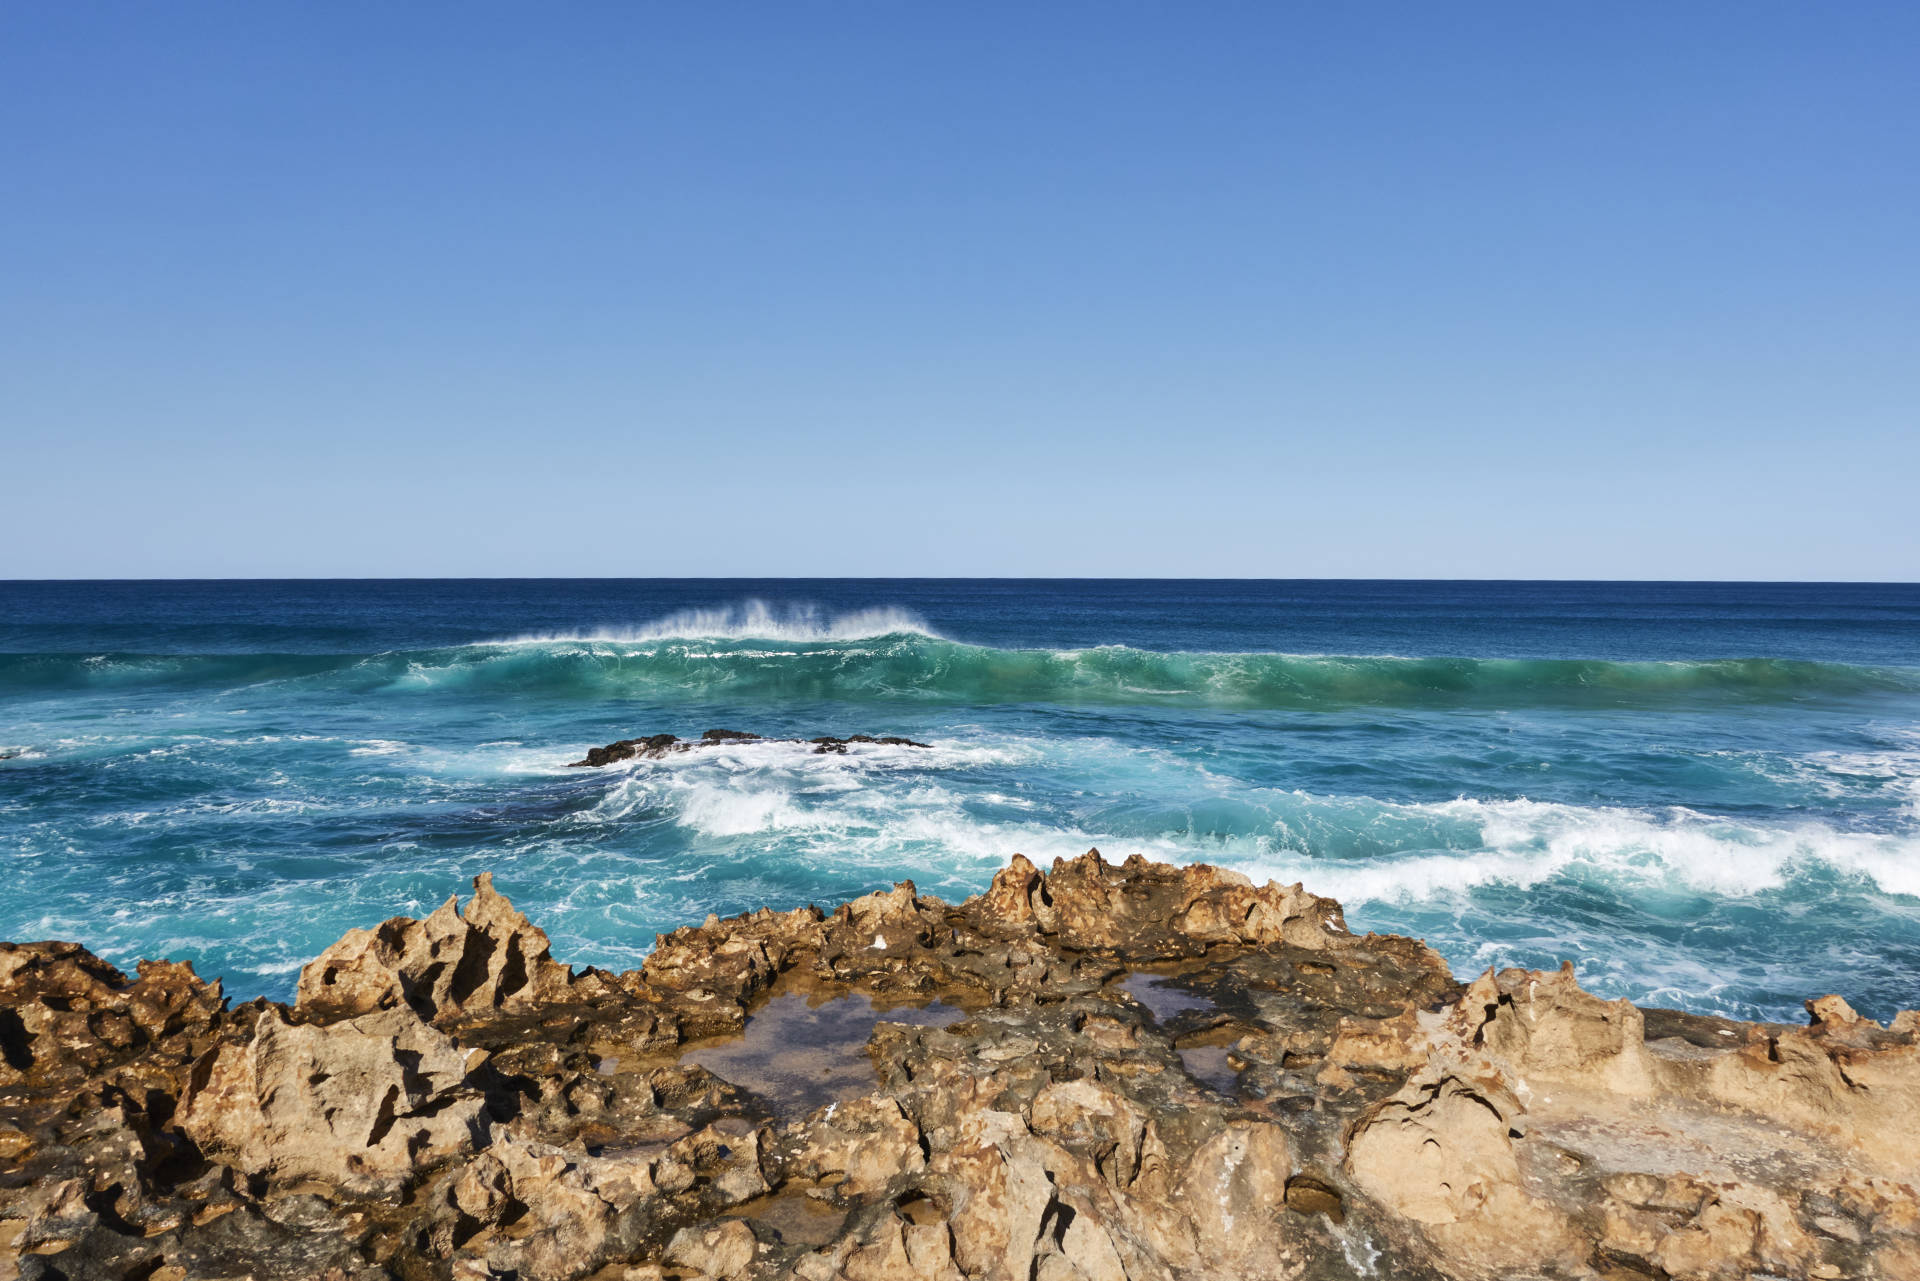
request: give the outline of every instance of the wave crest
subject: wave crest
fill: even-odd
[[[669,640],[774,640],[788,642],[847,641],[908,634],[938,639],[937,634],[917,615],[894,606],[876,607],[828,615],[815,606],[788,606],[776,610],[763,601],[749,600],[735,605],[685,610],[633,627],[611,627],[582,632],[525,635],[489,643],[513,645],[564,643],[642,643]]]
[[[1075,649],[1004,648],[945,639],[909,612],[889,607],[838,614],[747,604],[679,613],[631,628],[516,638],[375,654],[0,654],[0,692],[156,686],[227,690],[266,683],[311,682],[357,694],[459,688],[572,697],[767,699],[996,705],[1019,703],[1293,710],[1357,707],[1650,707],[1876,699],[1920,696],[1920,669],[1767,658],[1637,661],[1564,658],[1442,657],[1147,650],[1119,644]]]

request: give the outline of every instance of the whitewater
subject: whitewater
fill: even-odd
[[[189,959],[239,996],[290,994],[297,967],[348,928],[428,910],[483,869],[552,933],[557,954],[577,964],[631,967],[661,931],[717,913],[835,900],[911,877],[924,893],[971,894],[1013,853],[1203,860],[1340,898],[1352,925],[1424,936],[1460,971],[1573,959],[1586,985],[1605,994],[1739,1017],[1798,1018],[1800,999],[1834,989],[1879,1016],[1920,1002],[1920,590],[1903,585],[961,582],[561,582],[0,584],[0,938],[74,938],[122,965],[144,955]],[[590,746],[620,738],[721,727],[775,736],[902,734],[931,749],[865,745],[825,756],[793,743],[744,743],[597,770],[567,769]]]

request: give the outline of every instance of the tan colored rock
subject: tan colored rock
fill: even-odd
[[[1339,904],[1292,887],[1255,887],[1239,873],[1202,864],[1179,869],[1149,863],[1136,856],[1120,867],[1109,865],[1095,849],[1075,860],[1057,860],[1051,872],[1029,880],[1031,865],[1010,867],[986,901],[988,909],[1006,908],[1003,924],[1017,925],[1029,918],[1037,929],[1077,948],[1124,949],[1147,956],[1189,953],[1195,945],[1222,943],[1256,944],[1282,942],[1316,950],[1348,936]],[[1031,911],[1018,907],[1023,899]]]
[[[0,1070],[0,1085],[72,1083],[172,1038],[182,1053],[191,1053],[191,1041],[208,1034],[226,1006],[218,982],[202,982],[187,963],[140,961],[134,980],[75,943],[47,942],[26,944],[0,943]]]
[[[1872,1049],[1851,1037],[1831,1038],[1824,1023],[1809,1031],[1791,1029],[1755,1036],[1736,1049],[1713,1057],[1703,1073],[1674,1074],[1677,1089],[1694,1089],[1716,1105],[1741,1109],[1849,1145],[1875,1169],[1920,1184],[1920,1045],[1897,1041]],[[1844,1026],[1856,1029],[1867,1020]]]
[[[1709,1082],[1712,1095],[1717,1101],[1763,1114],[1842,1132],[1850,1129],[1848,1116],[1851,1088],[1835,1062],[1818,1041],[1803,1032],[1793,1031],[1753,1040],[1712,1060]]]
[[[757,1250],[757,1241],[746,1223],[736,1219],[713,1224],[681,1229],[670,1242],[667,1253],[668,1260],[683,1267],[693,1268],[706,1276],[725,1281],[742,1275],[753,1263]]]
[[[1264,1121],[1235,1121],[1198,1149],[1188,1166],[1179,1190],[1180,1207],[1192,1224],[1199,1258],[1225,1270],[1249,1275],[1269,1273],[1278,1266],[1278,1215],[1285,1202],[1285,1186],[1293,1168],[1291,1148],[1281,1127]]]
[[[596,1155],[516,1135],[501,1135],[476,1162],[497,1161],[504,1180],[482,1179],[475,1190],[456,1180],[450,1197],[477,1221],[502,1223],[502,1232],[481,1244],[485,1258],[494,1270],[530,1281],[573,1281],[632,1256],[645,1233],[671,1211],[676,1222],[695,1214],[703,1221],[673,1235],[667,1249],[672,1261],[711,1276],[734,1276],[754,1260],[753,1232],[742,1221],[719,1221],[719,1215],[768,1191],[760,1169],[760,1133],[750,1127],[724,1128],[719,1123],[662,1145]],[[484,1209],[496,1204],[496,1188],[502,1212],[490,1218],[465,1209],[468,1201]]]
[[[1072,1081],[1047,1085],[1037,1094],[1030,1109],[1032,1131],[1069,1147],[1094,1153],[1097,1170],[1111,1187],[1125,1192],[1140,1175],[1148,1122],[1140,1109],[1117,1090],[1086,1077]]]
[[[1682,1175],[1663,1177],[1640,1174],[1609,1179],[1604,1246],[1616,1257],[1637,1259],[1647,1269],[1658,1269],[1681,1281],[1705,1281],[1709,1278],[1746,1276],[1758,1271],[1814,1276],[1820,1253],[1812,1237],[1800,1226],[1793,1204],[1775,1191],[1742,1182],[1710,1184]]]
[[[516,1213],[515,1231],[486,1245],[484,1258],[495,1271],[533,1281],[570,1281],[601,1266],[612,1252],[622,1210],[637,1206],[655,1191],[652,1164],[646,1160],[595,1159],[537,1142],[505,1137],[488,1151],[506,1173],[506,1212]]]
[[[963,1276],[952,1260],[950,1232],[944,1223],[912,1224],[890,1213],[877,1220],[866,1239],[848,1252],[838,1271],[848,1281],[962,1281]]]
[[[468,1079],[467,1053],[408,1009],[390,1010],[327,1026],[291,1023],[276,1006],[259,1014],[250,1043],[223,1045],[196,1062],[176,1123],[209,1157],[237,1169],[284,1182],[314,1179],[353,1189],[406,1183],[418,1172],[471,1149],[484,1129],[482,1094]]]
[[[1416,1011],[1409,1009],[1390,1019],[1342,1018],[1318,1078],[1319,1083],[1337,1088],[1351,1088],[1354,1071],[1384,1073],[1412,1073],[1427,1064],[1427,1036],[1419,1022]]]
[[[1032,1276],[1035,1243],[1054,1196],[1054,1185],[1018,1114],[985,1110],[966,1115],[950,1149],[936,1154],[935,1168],[945,1175],[953,1197],[951,1217],[954,1260],[968,1276],[1000,1281],[1014,1281]]]
[[[1349,1144],[1347,1168],[1360,1187],[1399,1213],[1424,1224],[1448,1224],[1479,1213],[1499,1186],[1519,1183],[1519,1171],[1508,1134],[1508,1120],[1494,1103],[1465,1082],[1450,1077],[1430,1086],[1412,1086],[1381,1107],[1360,1125]]]
[[[1907,1238],[1886,1240],[1875,1243],[1870,1254],[1870,1276],[1881,1281],[1906,1281],[1910,1278],[1920,1277],[1920,1241]]]
[[[643,964],[642,973],[651,986],[672,992],[704,992],[743,1002],[764,990],[797,950],[817,950],[825,942],[824,915],[811,907],[783,913],[763,910],[724,924],[716,918],[699,927],[684,928],[657,937],[654,949]]]
[[[1899,1234],[1920,1236],[1920,1198],[1909,1185],[1882,1177],[1849,1171],[1833,1189],[1836,1202],[1849,1213],[1865,1223],[1869,1231],[1877,1235]]]
[[[1033,893],[1043,884],[1042,875],[1024,855],[1015,853],[1006,867],[996,874],[981,904],[983,917],[1003,927],[1023,930],[1031,927],[1034,919]]]
[[[1831,1026],[1845,1026],[1863,1022],[1862,1017],[1838,994],[1830,994],[1822,997],[1806,1001],[1805,1005],[1813,1023]]]
[[[1644,1097],[1655,1088],[1645,1043],[1644,1020],[1639,1010],[1626,1000],[1604,1001],[1585,992],[1578,985],[1570,962],[1557,971],[1508,970],[1496,976],[1490,970],[1473,983],[1459,1005],[1462,1017],[1469,1020],[1469,1036],[1508,1072],[1515,1087],[1568,1086],[1598,1089],[1626,1097]]]
[[[1061,1235],[1057,1258],[1068,1266],[1053,1270],[1065,1274],[1061,1281],[1129,1281],[1128,1273],[1112,1235],[1106,1226],[1091,1213],[1078,1213],[1067,1225]]]
[[[919,1131],[893,1098],[881,1093],[830,1105],[809,1128],[791,1168],[795,1176],[815,1180],[842,1178],[847,1192],[860,1197],[878,1192],[898,1178],[919,1173],[927,1167],[919,1143]]]
[[[1744,1276],[1758,1246],[1759,1218],[1751,1212],[1716,1201],[1706,1207],[1696,1219],[1664,1236],[1654,1253],[1653,1262],[1677,1281],[1708,1281],[1712,1278]]]
[[[1346,1167],[1357,1186],[1392,1211],[1418,1223],[1454,1275],[1505,1278],[1518,1269],[1552,1266],[1576,1273],[1590,1248],[1561,1209],[1529,1193],[1522,1180],[1509,1131],[1514,1102],[1449,1076],[1435,1082],[1410,1085],[1363,1120],[1350,1140]]]
[[[1192,896],[1173,921],[1174,930],[1202,943],[1270,944],[1283,942],[1307,949],[1321,949],[1347,934],[1340,906],[1335,901],[1306,893],[1301,885],[1256,887],[1236,873],[1199,865],[1186,869],[1186,892]]]
[[[407,1005],[431,1022],[534,1006],[565,999],[575,981],[570,969],[551,960],[549,938],[494,889],[490,872],[474,878],[475,892],[462,912],[453,896],[426,919],[394,918],[371,930],[354,929],[301,970],[295,1007],[312,1018],[337,1019]]]

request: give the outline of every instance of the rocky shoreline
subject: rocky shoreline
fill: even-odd
[[[73,943],[0,944],[0,1281],[233,1279],[614,1281],[715,1278],[815,1281],[1144,1281],[1148,1278],[1916,1278],[1920,1264],[1920,1013],[1881,1026],[1824,996],[1804,1027],[1740,1023],[1604,1001],[1580,990],[1571,970],[1489,972],[1463,984],[1418,940],[1349,932],[1334,901],[1209,868],[1106,862],[1093,852],[1042,872],[1017,855],[985,894],[951,906],[903,884],[827,911],[761,911],[664,934],[639,971],[571,971],[484,875],[469,902],[351,932],[302,971],[294,1004],[232,1004],[184,964],[145,960],[129,978]]]

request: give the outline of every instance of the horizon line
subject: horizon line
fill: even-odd
[[[864,582],[883,583],[937,582],[1288,583],[1414,583],[1453,584],[1853,586],[1920,587],[1920,580],[1878,579],[1658,578],[1653,577],[1587,578],[1471,577],[1371,575],[1355,576],[1157,576],[1056,574],[1052,575],[355,575],[68,577],[0,578],[0,586],[39,584],[367,583],[435,583],[454,582],[535,583],[539,582],[618,583]]]

